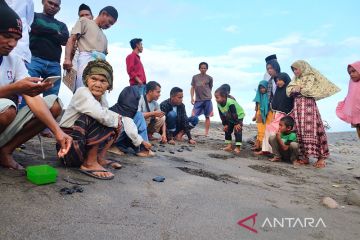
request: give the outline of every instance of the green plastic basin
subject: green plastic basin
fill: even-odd
[[[27,179],[31,182],[37,185],[49,184],[50,183],[55,183],[57,178],[58,172],[56,169],[48,165],[40,165],[36,166],[30,166],[26,168],[27,175]]]

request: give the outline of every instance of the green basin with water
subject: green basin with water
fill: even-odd
[[[57,179],[58,171],[54,168],[48,165],[38,165],[36,166],[30,166],[26,168],[27,178],[29,181],[37,185],[42,185],[51,183],[55,183]]]

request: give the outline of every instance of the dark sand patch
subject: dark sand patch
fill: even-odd
[[[225,183],[230,182],[237,184],[239,183],[239,179],[227,174],[220,174],[220,175],[201,169],[193,169],[185,167],[176,167],[182,171],[192,175],[208,178],[212,179],[216,181],[221,181]]]
[[[286,169],[275,166],[259,165],[249,165],[248,167],[260,172],[265,173],[271,174],[277,176],[283,176],[290,177],[294,177],[294,174],[287,170]]]
[[[234,158],[234,155],[220,154],[212,153],[207,155],[209,156],[209,157],[217,159],[226,160],[232,158]]]

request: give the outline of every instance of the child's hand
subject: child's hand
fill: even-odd
[[[242,128],[240,124],[236,124],[234,127],[234,129],[236,132],[240,132]]]
[[[276,136],[279,140],[281,137],[281,133],[279,129],[276,134]]]
[[[228,125],[226,125],[223,127],[223,131],[226,132],[228,131]]]

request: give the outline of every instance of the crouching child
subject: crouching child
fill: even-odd
[[[281,118],[279,124],[279,128],[275,136],[271,136],[269,139],[269,143],[271,146],[274,154],[274,158],[268,159],[273,162],[282,161],[291,161],[294,165],[297,159],[298,161],[299,153],[299,146],[297,140],[297,136],[295,132],[293,132],[294,123],[294,119],[290,116],[286,116]]]

